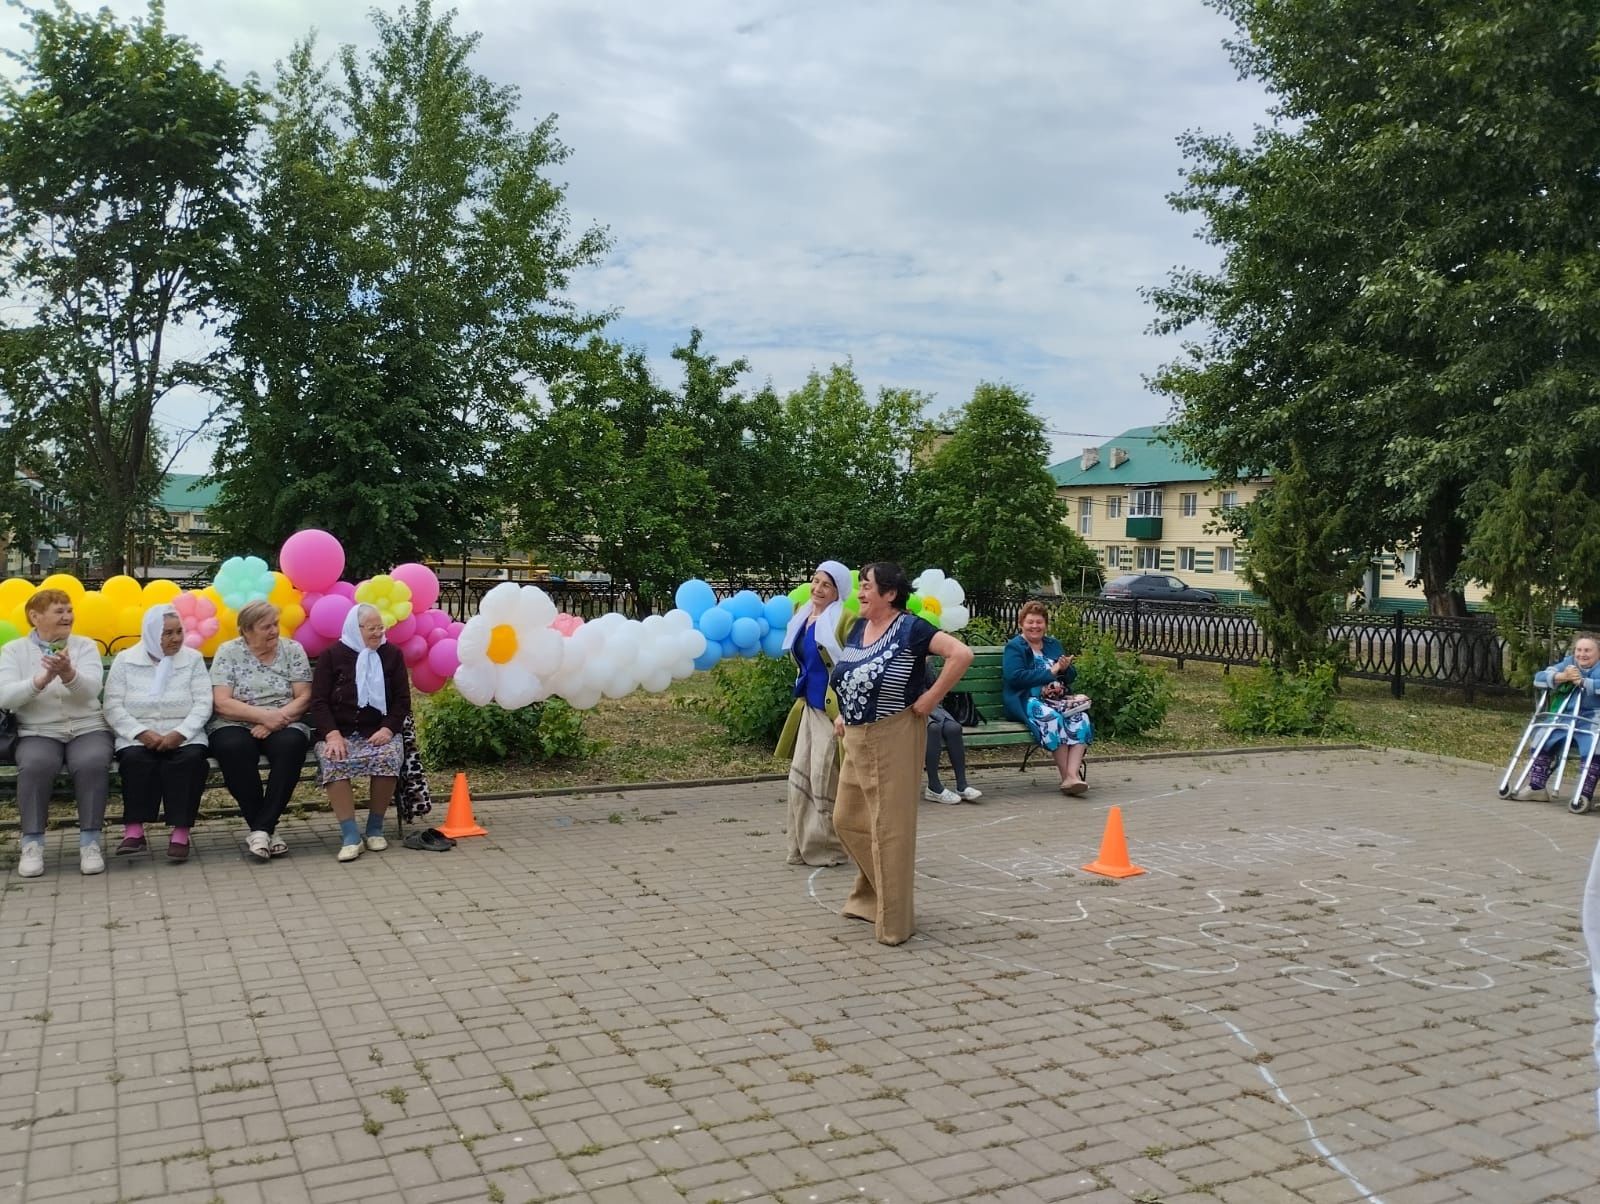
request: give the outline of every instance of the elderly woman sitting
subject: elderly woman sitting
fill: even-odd
[[[1047,634],[1048,613],[1042,602],[1028,601],[1019,612],[1019,633],[1005,645],[1003,656],[1003,705],[1008,717],[1027,725],[1037,743],[1051,753],[1060,777],[1059,789],[1065,794],[1079,796],[1089,789],[1082,770],[1088,737],[1086,723],[1062,732],[1054,732],[1046,709],[1035,706],[1030,714],[1029,699],[1039,699],[1047,687],[1060,686],[1060,690],[1050,689],[1051,696],[1062,696],[1075,677],[1074,657],[1067,655],[1059,641]]]
[[[319,784],[326,789],[342,835],[338,861],[354,861],[366,849],[380,851],[388,847],[382,829],[404,762],[401,728],[410,711],[409,683],[402,653],[386,642],[383,618],[375,607],[364,604],[352,608],[345,620],[340,640],[319,656],[312,683],[310,716],[318,738]],[[354,819],[352,778],[370,778],[369,810],[364,838]]]
[[[19,875],[27,879],[44,875],[44,836],[53,781],[64,765],[72,779],[79,824],[79,861],[82,874],[100,874],[105,868],[100,836],[108,795],[112,737],[104,721],[99,697],[103,674],[98,648],[92,640],[71,633],[75,614],[70,596],[59,589],[37,591],[23,606],[32,633],[0,647],[0,708],[14,712],[18,731],[15,753],[21,832]]]
[[[222,643],[212,661],[211,680],[215,713],[210,726],[210,748],[248,829],[247,852],[259,861],[285,854],[289,847],[277,834],[277,825],[298,783],[310,740],[310,728],[302,721],[310,705],[312,673],[309,658],[299,643],[280,635],[278,609],[264,600],[245,604],[238,616],[240,638]],[[268,777],[264,791],[258,768],[262,756],[268,761]]]
[[[108,674],[103,710],[116,738],[116,754],[121,770],[124,806],[124,836],[115,853],[121,855],[142,852],[148,848],[144,825],[155,822],[163,809],[170,829],[167,859],[181,864],[190,854],[190,830],[197,819],[208,770],[205,725],[212,712],[212,691],[204,659],[198,651],[185,646],[182,620],[169,604],[150,607],[142,618],[141,643],[118,654]]]

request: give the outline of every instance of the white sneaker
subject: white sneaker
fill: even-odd
[[[98,842],[80,848],[80,870],[83,875],[97,875],[104,872],[105,864],[102,850]]]
[[[255,858],[265,861],[270,858],[270,843],[271,837],[264,830],[251,831],[247,839],[247,851]]]
[[[337,855],[337,860],[341,862],[350,862],[356,860],[364,850],[364,844],[359,841],[355,843],[342,845]]]
[[[925,787],[923,794],[923,798],[928,801],[944,804],[958,805],[962,800],[962,796],[947,788],[937,792]]]
[[[44,847],[42,843],[29,843],[22,846],[18,868],[18,872],[21,877],[28,878],[41,877],[44,872]]]
[[[378,834],[376,835],[370,834],[364,837],[365,849],[376,852],[380,852],[388,849],[389,843],[384,835]]]
[[[976,802],[983,797],[982,792],[974,787],[970,786],[961,790],[959,793],[962,800],[968,802]]]

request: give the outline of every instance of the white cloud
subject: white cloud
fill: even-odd
[[[623,310],[622,334],[643,341],[666,374],[670,347],[698,325],[715,351],[752,360],[753,379],[792,389],[808,369],[851,356],[864,383],[913,386],[938,393],[937,409],[961,403],[980,379],[1003,379],[1032,391],[1050,428],[1107,434],[1164,417],[1166,402],[1147,393],[1140,380],[1177,349],[1144,333],[1151,314],[1137,294],[1176,264],[1209,265],[1214,255],[1163,199],[1180,181],[1176,135],[1189,128],[1246,135],[1265,110],[1260,92],[1238,80],[1220,45],[1229,27],[1199,0],[1077,0],[1070,4],[902,0],[771,3],[550,0],[465,0],[459,26],[484,34],[475,65],[493,79],[519,87],[529,124],[554,111],[573,156],[561,169],[575,222],[607,225],[617,243],[604,265],[574,281],[581,303]],[[371,37],[363,11],[294,0],[217,6],[207,0],[168,0],[168,21],[235,72],[271,77],[271,64],[316,22],[324,49]],[[1075,455],[1082,438],[1057,439],[1059,455]],[[126,15],[143,7],[118,0],[111,8]]]

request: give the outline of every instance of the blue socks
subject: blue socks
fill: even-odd
[[[80,830],[79,836],[80,842],[80,849],[99,844],[101,833],[99,829],[91,830]]]
[[[369,812],[367,817],[366,830],[366,836],[381,836],[384,830],[385,816]]]
[[[340,825],[343,845],[361,844],[362,837],[355,818],[340,820]]]
[[[45,837],[43,833],[33,834],[28,834],[24,833],[21,838],[21,845],[25,847],[31,845],[36,845],[42,848],[45,843]]]

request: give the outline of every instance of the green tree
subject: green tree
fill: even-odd
[[[0,329],[0,387],[8,406],[7,452],[58,483],[80,515],[103,572],[121,571],[160,484],[152,430],[156,405],[178,388],[207,390],[216,382],[220,351],[174,354],[174,346],[206,346],[205,329],[217,318],[218,286],[234,259],[234,240],[243,227],[239,181],[256,115],[257,96],[200,63],[195,46],[167,29],[159,3],[125,26],[105,10],[82,14],[60,0],[53,8],[25,9],[33,43],[19,54],[21,80],[0,82],[0,264],[8,291],[30,310],[25,321]]]
[[[645,607],[664,610],[679,582],[704,572],[710,543],[707,521],[719,498],[701,462],[705,444],[679,397],[655,383],[643,353],[594,338],[571,373],[556,381],[543,408],[530,416],[528,429],[510,439],[504,460],[508,492],[520,498],[510,533],[512,545],[530,550],[557,571],[600,570],[635,593]]]
[[[924,560],[958,579],[970,594],[993,594],[1011,586],[1031,587],[1059,576],[1068,588],[1077,588],[1082,569],[1092,570],[1089,581],[1098,582],[1098,561],[1082,539],[1067,525],[1068,511],[1048,470],[1049,445],[1042,420],[1032,412],[1029,396],[1007,385],[984,382],[977,387],[946,440],[915,479],[916,523]]]
[[[232,425],[215,467],[223,487],[218,511],[241,547],[267,550],[305,521],[322,521],[342,536],[355,572],[371,571],[420,554],[441,555],[458,548],[500,502],[498,456],[529,387],[567,372],[581,342],[604,318],[578,311],[565,296],[572,272],[599,260],[608,238],[598,227],[572,234],[563,191],[547,174],[568,157],[550,116],[526,131],[517,124],[518,92],[491,82],[470,66],[479,38],[456,30],[454,12],[438,14],[426,0],[391,15],[374,10],[376,45],[366,56],[344,47],[339,84],[329,84],[304,46],[280,69],[271,142],[263,167],[252,254],[243,258],[236,290],[242,310],[232,338],[243,368],[231,381]],[[285,438],[308,453],[286,458]]]
[[[1576,0],[1521,7],[1467,1],[1281,4],[1212,0],[1242,33],[1232,50],[1241,74],[1263,83],[1275,97],[1274,120],[1248,144],[1195,134],[1181,142],[1191,165],[1174,207],[1202,216],[1204,236],[1224,253],[1216,273],[1179,271],[1150,295],[1159,312],[1156,330],[1202,332],[1154,381],[1176,403],[1175,438],[1222,477],[1238,479],[1283,468],[1297,443],[1311,485],[1350,507],[1352,543],[1367,551],[1413,543],[1432,612],[1464,614],[1459,568],[1476,512],[1465,501],[1473,484],[1505,480],[1531,433],[1555,414],[1595,444],[1600,261],[1600,109],[1595,96],[1600,10]]]
[[[1262,623],[1278,665],[1293,672],[1340,661],[1341,651],[1328,641],[1327,630],[1342,600],[1359,581],[1365,560],[1353,550],[1347,533],[1351,525],[1351,507],[1327,489],[1312,483],[1297,445],[1286,468],[1250,504],[1243,525],[1248,532],[1248,555],[1240,570],[1250,589],[1266,601]]]

